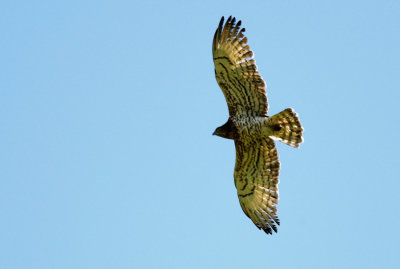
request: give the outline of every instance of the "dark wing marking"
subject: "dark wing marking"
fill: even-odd
[[[259,229],[263,229],[268,234],[272,234],[272,230],[277,232],[277,228],[275,224],[279,224],[279,220],[276,214],[276,204],[278,204],[278,179],[280,163],[274,141],[270,139],[259,141],[245,141],[235,140],[236,154],[236,161],[234,174],[235,184],[238,194],[240,204],[244,212],[253,222]]]
[[[212,48],[216,79],[224,94],[227,102],[230,116],[241,115],[263,116],[267,114],[268,108],[267,99],[265,91],[266,87],[265,83],[257,70],[257,66],[253,57],[253,53],[247,43],[247,39],[243,34],[245,28],[240,29],[241,21],[236,24],[234,18],[229,17],[224,26],[224,17],[222,17],[214,36]]]

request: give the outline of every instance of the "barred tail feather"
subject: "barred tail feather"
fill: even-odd
[[[303,129],[299,119],[297,113],[295,113],[293,109],[288,108],[269,118],[268,124],[272,131],[272,135],[269,136],[274,139],[282,142],[293,147],[299,148],[299,144],[303,142],[303,137],[302,135]]]

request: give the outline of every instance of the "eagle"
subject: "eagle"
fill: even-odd
[[[216,79],[225,97],[229,112],[229,117],[226,123],[216,129],[213,134],[234,141],[236,152],[236,159],[234,171],[234,181],[241,207],[244,212],[260,230],[264,231],[268,234],[272,234],[272,231],[277,232],[277,227],[280,223],[277,213],[278,195],[278,179],[280,164],[274,140],[278,140],[290,146],[298,148],[303,141],[303,129],[298,116],[293,109],[288,108],[272,116],[267,116],[268,106],[266,92],[266,85],[259,73],[251,50],[244,35],[245,28],[241,28],[241,21],[236,22],[235,18],[230,16],[224,25],[224,17],[222,17],[213,39],[212,50]]]

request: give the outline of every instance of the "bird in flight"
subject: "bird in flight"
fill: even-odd
[[[280,222],[277,216],[278,192],[278,179],[280,164],[274,139],[296,148],[303,142],[302,134],[303,130],[297,114],[292,109],[288,108],[273,116],[267,116],[268,106],[266,92],[266,85],[259,73],[251,50],[244,35],[245,28],[241,28],[241,21],[236,22],[235,18],[229,17],[225,24],[223,16],[213,38],[212,50],[216,79],[225,97],[229,112],[229,117],[226,123],[216,129],[213,134],[228,139],[234,140],[236,151],[236,161],[234,171],[234,181],[238,194],[240,205],[244,212],[258,228],[263,230],[270,235],[273,231],[277,232],[277,226]]]

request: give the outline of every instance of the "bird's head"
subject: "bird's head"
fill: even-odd
[[[213,134],[227,139],[235,139],[235,138],[237,135],[236,129],[235,129],[229,120],[228,121],[228,122],[221,126],[215,129],[215,130]]]
[[[227,138],[228,133],[226,128],[222,128],[225,126],[221,126],[217,128],[216,128],[214,132],[213,131],[213,135],[216,135],[222,137]]]

